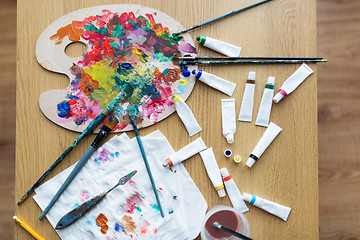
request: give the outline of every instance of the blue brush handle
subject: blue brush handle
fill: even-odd
[[[136,137],[141,153],[144,160],[145,165],[151,182],[153,189],[159,208],[161,216],[164,218],[164,214],[163,211],[158,194],[156,187],[151,171],[144,149],[136,124],[135,116],[133,115],[131,115],[129,116],[135,132]]]
[[[205,22],[194,26],[176,33],[176,35],[179,35],[189,31],[192,30],[196,29],[203,26],[219,20],[225,18],[229,16],[237,13],[248,9],[256,6],[267,2],[272,0],[262,0],[264,1],[257,2],[253,4],[247,6],[223,15],[207,21]]]
[[[42,220],[56,202],[61,195],[70,184],[82,168],[86,163],[91,156],[95,151],[96,149],[93,147],[91,145],[76,165],[75,167],[67,178],[63,184],[54,196],[50,202],[40,216],[39,219]]]

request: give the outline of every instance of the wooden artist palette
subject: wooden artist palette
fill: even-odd
[[[135,86],[134,95],[118,108],[118,114],[123,116],[127,107],[133,105],[138,105],[140,112],[139,127],[147,127],[167,117],[175,111],[171,98],[173,94],[179,94],[184,100],[190,95],[195,83],[195,79],[193,75],[186,77],[182,75],[182,69],[171,61],[175,54],[196,56],[196,51],[193,41],[189,34],[183,34],[181,40],[170,35],[183,29],[179,23],[164,13],[147,7],[136,5],[105,5],[79,10],[68,14],[58,19],[48,26],[39,37],[36,47],[36,57],[41,66],[50,71],[64,74],[69,77],[69,86],[65,89],[47,91],[41,94],[39,101],[40,107],[45,116],[55,123],[65,128],[75,131],[82,132],[87,126],[111,101],[116,95],[121,85],[125,83],[131,83]],[[81,42],[87,45],[87,51],[80,57],[75,58],[65,55],[65,47],[74,42]],[[115,131],[127,131],[133,128],[121,117],[121,122]],[[195,66],[189,66],[189,72],[198,68]]]

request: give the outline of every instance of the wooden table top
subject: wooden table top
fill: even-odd
[[[308,64],[315,71],[295,92],[273,106],[270,120],[284,129],[251,170],[245,164],[247,158],[266,129],[254,125],[264,87],[268,76],[276,76],[275,91],[301,64],[255,65],[204,66],[200,68],[238,84],[232,97],[236,99],[236,112],[238,116],[248,71],[256,71],[256,82],[253,119],[253,123],[237,122],[237,130],[234,143],[230,146],[222,135],[221,114],[221,99],[229,97],[198,81],[187,102],[204,131],[190,138],[177,114],[173,114],[165,120],[140,131],[142,136],[159,129],[168,139],[174,149],[178,150],[201,135],[208,148],[213,146],[219,167],[227,167],[241,191],[251,193],[292,208],[289,219],[285,222],[253,206],[249,206],[250,211],[245,214],[251,224],[251,237],[255,239],[318,239],[318,172],[317,129],[317,99],[316,64]],[[79,9],[103,4],[116,4],[120,1],[97,0],[85,1],[54,1],[44,0],[32,1],[18,0],[17,33],[16,143],[16,171],[15,204],[20,198],[72,142],[79,134],[60,127],[48,120],[41,112],[38,101],[41,93],[51,89],[64,89],[68,83],[68,77],[47,71],[38,64],[35,57],[35,48],[36,42],[42,31],[56,19],[66,14]],[[191,32],[193,39],[199,35],[210,36],[242,47],[241,56],[316,57],[316,0],[274,0],[260,6]],[[241,1],[231,0],[184,0],[180,2],[161,1],[129,0],[122,3],[140,4],[157,9],[171,16],[186,28],[255,2],[254,0]],[[218,204],[231,205],[228,196],[220,200],[207,175],[200,156],[198,155],[183,163],[211,207]],[[57,235],[47,220],[39,221],[40,209],[31,197],[21,205],[15,207],[16,215],[20,217],[45,239],[58,239]],[[92,141],[91,137],[86,139],[50,174],[49,179],[79,160]],[[243,162],[237,164],[226,158],[223,153],[227,148],[243,157]],[[215,56],[219,54],[196,44],[199,56]],[[19,226],[15,226],[15,239],[26,239],[30,236]],[[129,132],[129,137],[134,137],[133,133]]]

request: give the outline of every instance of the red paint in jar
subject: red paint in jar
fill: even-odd
[[[229,229],[236,230],[238,227],[239,221],[238,223],[238,218],[235,212],[228,210],[223,210],[213,214],[207,221],[205,224],[205,227],[207,231],[210,236],[216,239],[228,238],[232,236],[231,234],[221,230],[213,226],[213,223],[216,222],[229,228]]]

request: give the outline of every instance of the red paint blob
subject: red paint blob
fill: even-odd
[[[232,236],[231,234],[221,230],[213,226],[213,222],[217,222],[222,225],[227,227],[232,230],[236,231],[239,223],[238,220],[236,213],[232,211],[228,210],[223,210],[213,214],[207,221],[205,224],[205,229],[207,230],[211,237],[218,239],[224,238],[228,238]]]

